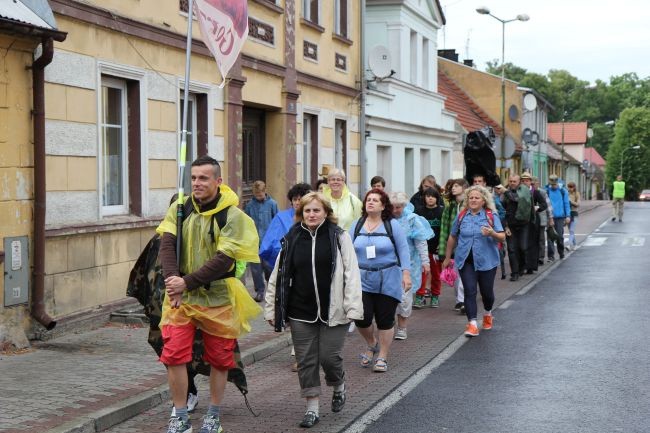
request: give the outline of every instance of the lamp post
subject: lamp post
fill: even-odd
[[[528,21],[530,17],[526,14],[520,14],[512,19],[505,20],[493,15],[487,7],[480,7],[475,10],[480,14],[490,16],[502,23],[502,40],[501,73],[501,127],[502,131],[501,138],[501,149],[500,160],[501,170],[503,170],[505,163],[505,142],[506,138],[505,121],[505,24],[515,21]]]
[[[623,173],[623,164],[625,153],[626,151],[631,150],[636,150],[640,149],[641,146],[640,145],[636,145],[634,146],[628,147],[623,149],[621,153],[621,158],[620,169],[619,173],[622,177]]]

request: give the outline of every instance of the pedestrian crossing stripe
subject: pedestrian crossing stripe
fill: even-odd
[[[641,247],[645,245],[646,237],[628,237],[630,236],[622,238],[621,246]],[[602,236],[589,236],[584,242],[581,246],[601,246],[605,244],[609,238]]]
[[[586,239],[582,245],[583,246],[601,246],[606,242],[608,238],[606,237],[593,237],[591,236]]]
[[[623,239],[622,245],[625,246],[643,246],[645,242],[645,238],[643,237],[627,237]]]

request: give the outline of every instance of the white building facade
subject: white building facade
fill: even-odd
[[[445,22],[437,1],[431,0],[366,0],[366,8],[364,36],[366,83],[367,91],[365,111],[366,117],[366,133],[365,150],[366,166],[364,183],[367,189],[372,176],[379,175],[385,178],[389,191],[403,191],[410,195],[416,191],[422,177],[432,173],[441,184],[451,177],[453,144],[458,135],[454,128],[454,115],[444,109],[444,97],[437,92],[437,32]],[[378,46],[386,47],[389,54],[390,76],[384,78],[376,76],[378,71],[371,68],[369,61]]]

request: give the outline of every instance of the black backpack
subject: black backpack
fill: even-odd
[[[391,241],[395,250],[395,254],[397,258],[397,266],[401,267],[401,263],[397,249],[395,240],[393,235],[392,226],[389,220],[384,220],[383,222],[386,233],[365,233],[361,235],[366,236],[387,236]],[[365,216],[358,220],[353,233],[355,240],[359,236],[362,228],[366,220]]]

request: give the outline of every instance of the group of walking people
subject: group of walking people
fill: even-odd
[[[239,197],[222,182],[219,164],[211,157],[201,157],[192,164],[192,193],[185,205],[192,211],[178,225],[177,206],[173,204],[157,230],[161,238],[161,262],[166,294],[160,324],[164,344],[160,359],[166,365],[174,407],[167,433],[187,433],[192,429],[188,414],[186,364],[191,361],[194,334],[198,328],[203,334],[204,358],[210,365],[210,404],[199,433],[221,433],[220,407],[229,370],[236,367],[237,339],[250,329],[249,320],[261,310],[255,301],[264,302],[264,317],[277,332],[290,328],[301,393],[307,405],[300,426],[308,428],[320,422],[321,368],[324,372],[326,385],[332,387],[331,412],[343,411],[347,398],[346,376],[342,354],[345,338],[353,322],[365,344],[359,356],[359,366],[381,374],[389,371],[390,349],[394,340],[406,340],[409,319],[414,308],[438,308],[443,278],[455,287],[456,309],[467,316],[466,337],[479,336],[477,295],[480,291],[483,305],[482,331],[493,327],[494,282],[498,266],[503,267],[503,242],[507,243],[512,277],[533,268],[530,239],[539,233],[537,215],[549,210],[549,202],[565,199],[551,180],[546,196],[538,192],[525,174],[511,177],[507,188],[488,189],[482,176],[474,177],[472,186],[464,179],[451,179],[442,189],[433,176],[426,176],[411,199],[404,192],[385,192],[386,181],[377,175],[361,201],[348,189],[344,170],[330,169],[320,192],[303,183],[294,186],[288,191],[289,208],[280,212],[261,181],[255,185],[254,196],[244,212],[238,209]],[[240,262],[253,263],[255,297],[249,296],[234,272]],[[580,202],[567,192],[567,207],[546,222],[562,229],[554,220],[571,216],[571,204]],[[173,247],[182,232],[180,255]]]

